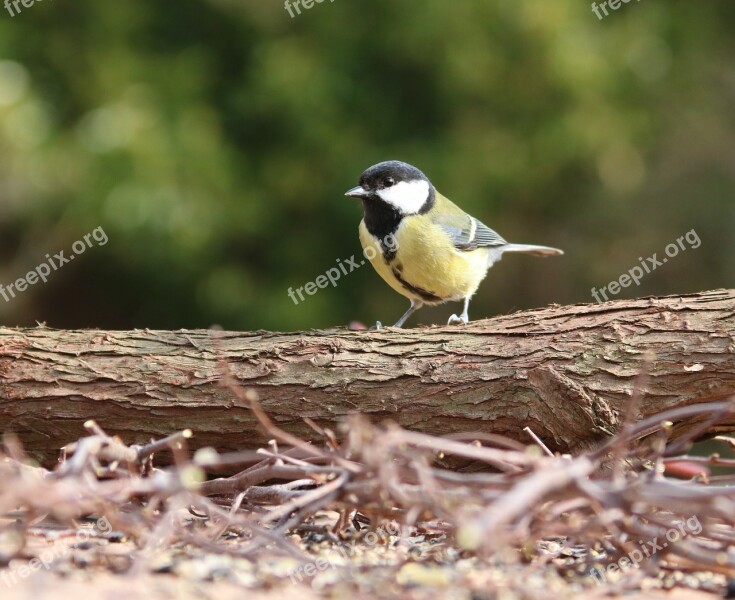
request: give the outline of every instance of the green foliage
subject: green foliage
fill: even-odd
[[[321,3],[291,19],[279,0],[146,2],[39,2],[14,16],[0,15],[0,283],[10,283],[99,225],[111,240],[6,304],[0,297],[0,323],[11,325],[46,321],[50,326],[191,328],[219,324],[227,328],[303,329],[379,319],[392,323],[407,305],[366,266],[296,306],[286,294],[361,250],[356,235],[360,206],[343,195],[363,169],[380,160],[398,158],[422,167],[441,191],[512,241],[555,245],[568,251],[561,260],[509,257],[492,270],[470,309],[472,318],[553,302],[591,302],[590,288],[602,286],[692,228],[701,236],[701,248],[688,250],[620,296],[679,293],[733,285],[735,244],[735,62],[735,5],[726,0],[701,3],[630,2],[600,22],[586,3],[570,0],[538,1],[342,0]],[[418,313],[418,322],[444,322],[455,306]]]

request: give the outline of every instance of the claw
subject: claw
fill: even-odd
[[[380,321],[376,321],[375,329],[377,330],[381,330],[383,327],[381,322]]]
[[[460,324],[465,325],[468,323],[468,319],[464,315],[458,316],[454,314],[450,316],[450,317],[447,324],[449,325]]]

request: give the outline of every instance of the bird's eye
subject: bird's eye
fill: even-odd
[[[385,188],[392,187],[395,183],[395,182],[394,178],[390,177],[388,177],[384,180],[383,184]]]

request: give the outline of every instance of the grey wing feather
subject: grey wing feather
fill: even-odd
[[[484,247],[494,247],[506,245],[507,241],[496,232],[488,227],[478,220],[466,214],[466,222],[462,226],[443,224],[440,225],[447,233],[458,250],[469,251]]]
[[[474,220],[477,225],[475,237],[470,243],[474,244],[478,247],[497,246],[506,245],[508,242],[497,233],[478,220],[471,217],[470,218]]]

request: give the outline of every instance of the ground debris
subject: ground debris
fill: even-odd
[[[56,469],[46,470],[29,461],[17,440],[7,436],[0,460],[0,586],[4,598],[25,589],[88,580],[107,582],[114,575],[125,575],[125,581],[155,581],[157,589],[170,589],[173,584],[222,590],[221,597],[236,589],[287,597],[298,592],[300,600],[311,597],[528,598],[608,597],[617,594],[666,594],[673,590],[722,595],[735,570],[735,493],[709,475],[677,480],[667,475],[667,464],[713,466],[728,473],[735,465],[717,454],[707,457],[672,455],[666,434],[680,415],[674,410],[627,426],[600,448],[575,457],[554,455],[536,441],[528,448],[496,436],[433,437],[390,425],[374,426],[358,416],[346,421],[341,443],[332,431],[323,431],[324,444],[310,444],[280,430],[260,409],[256,395],[232,388],[249,405],[274,441],[261,451],[222,455],[211,449],[188,452],[189,430],[141,446],[129,446],[90,420],[86,425],[89,435],[66,448]],[[687,417],[709,418],[733,409],[725,402],[687,407]],[[459,472],[441,466],[448,456],[472,461],[485,468]],[[154,454],[165,449],[174,453],[174,466],[157,468]],[[225,465],[241,469],[236,475],[216,478],[210,475]],[[732,439],[720,437],[716,443],[730,446]],[[135,585],[125,591],[135,598]]]

